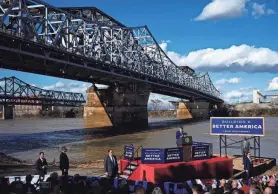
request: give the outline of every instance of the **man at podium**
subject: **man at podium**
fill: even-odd
[[[178,139],[182,137],[187,136],[187,133],[184,132],[182,127],[181,126],[177,132],[176,130],[176,143],[178,148]]]

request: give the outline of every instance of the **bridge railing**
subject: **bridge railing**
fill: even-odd
[[[220,97],[219,91],[215,88],[210,79],[208,74],[204,74],[200,76],[191,71],[184,71],[172,62],[160,47],[146,26],[142,27],[129,28],[121,26],[113,26],[100,22],[77,16],[51,6],[44,2],[37,0],[12,0],[5,4],[3,0],[0,5],[0,27],[3,32],[7,33],[48,46],[60,49],[70,53],[83,56],[103,63],[104,64],[135,72],[160,80],[180,86],[191,88],[205,94],[218,98]]]

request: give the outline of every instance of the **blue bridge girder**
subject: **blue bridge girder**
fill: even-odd
[[[172,62],[161,48],[147,27],[148,26],[136,27],[127,27],[118,22],[114,19],[95,8],[86,7],[82,8],[66,8],[58,9],[42,1],[36,0],[12,0],[8,1],[2,1],[0,7],[0,67],[10,69],[78,80],[83,81],[104,84],[110,84],[115,82],[124,83],[145,83],[150,85],[153,92],[182,98],[193,99],[200,99],[222,104],[223,100],[220,97],[220,92],[215,88],[210,79],[208,73],[197,73],[190,68],[179,67]]]
[[[76,107],[80,106],[86,102],[84,98],[83,94],[79,93],[66,92],[58,91],[47,90],[43,89],[30,85],[15,77],[5,77],[0,79],[0,105],[40,105],[61,106]]]

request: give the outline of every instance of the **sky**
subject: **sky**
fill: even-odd
[[[199,72],[209,72],[211,79],[216,87],[221,93],[221,97],[227,102],[231,103],[250,100],[254,89],[258,89],[262,93],[266,93],[278,89],[278,0],[176,0],[172,1],[166,0],[143,0],[139,1],[127,0],[80,0],[76,1],[72,0],[47,0],[46,2],[58,7],[90,6],[94,6],[111,16],[125,25],[129,27],[147,25],[161,47],[174,62],[178,65],[187,65],[195,70]],[[0,78],[3,77],[15,76],[30,84],[46,89],[58,90],[85,93],[86,88],[92,84],[57,78],[38,75],[2,69],[0,69]],[[151,94],[151,99],[173,100],[171,98],[155,94]]]

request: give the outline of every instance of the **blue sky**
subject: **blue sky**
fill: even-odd
[[[171,59],[178,65],[187,65],[198,71],[209,71],[212,80],[222,93],[224,99],[230,102],[247,99],[251,96],[253,87],[261,91],[270,90],[278,90],[278,27],[277,23],[278,19],[278,1],[274,0],[179,0],[172,1],[166,0],[143,0],[139,1],[125,0],[97,0],[91,1],[87,0],[69,1],[62,0],[60,1],[48,0],[47,2],[52,5],[64,7],[81,6],[95,6],[127,26],[138,26],[147,25],[153,34]],[[15,76],[31,84],[49,89],[55,89],[79,92],[84,92],[86,87],[91,85],[63,79],[37,75],[1,69],[0,72],[0,77],[11,76]],[[152,98],[156,98],[169,99],[158,95],[152,95]]]

